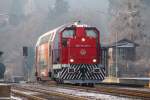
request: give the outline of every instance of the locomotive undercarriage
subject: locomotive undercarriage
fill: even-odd
[[[61,65],[61,68],[54,69],[53,72],[53,76],[55,79],[60,81],[64,83],[100,83],[103,79],[104,81],[105,74],[105,70],[103,66],[98,64],[64,64],[66,65]]]

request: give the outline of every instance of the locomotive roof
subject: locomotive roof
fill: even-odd
[[[42,38],[51,34],[54,33],[54,35],[58,34],[56,33],[61,31],[66,27],[91,27],[85,24],[79,24],[79,22],[74,22],[76,23],[70,23],[62,25],[61,26],[54,29],[45,33],[39,37],[37,42],[36,45],[37,47],[39,45]],[[54,40],[53,38],[52,41]]]
[[[55,33],[62,29],[64,26],[65,25],[63,25],[59,27],[47,32],[48,33],[45,33],[39,37],[37,42],[36,46],[40,44],[40,40],[44,37],[49,35],[53,33]]]

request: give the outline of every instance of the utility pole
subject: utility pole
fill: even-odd
[[[27,81],[29,80],[29,72],[27,59],[28,55],[28,47],[24,46],[23,49],[23,58],[24,56],[23,60],[24,72],[24,76]]]
[[[117,45],[118,47],[117,41],[118,43],[118,33],[116,33],[116,70],[115,68],[116,72],[116,79],[118,76],[118,48]]]

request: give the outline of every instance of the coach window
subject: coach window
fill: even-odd
[[[42,36],[40,43],[41,44],[48,43],[50,36],[51,35],[47,35],[43,37]]]
[[[92,29],[87,29],[86,31],[86,35],[89,37],[93,38],[97,38],[97,32]]]

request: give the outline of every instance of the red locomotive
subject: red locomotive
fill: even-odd
[[[96,27],[91,27],[86,25],[80,24],[76,22],[77,23],[67,25],[63,25],[40,36],[37,42],[36,47],[36,76],[38,80],[48,80],[53,79],[66,83],[98,83],[104,79],[105,74],[105,70],[101,63],[101,55],[100,38],[100,34]]]

